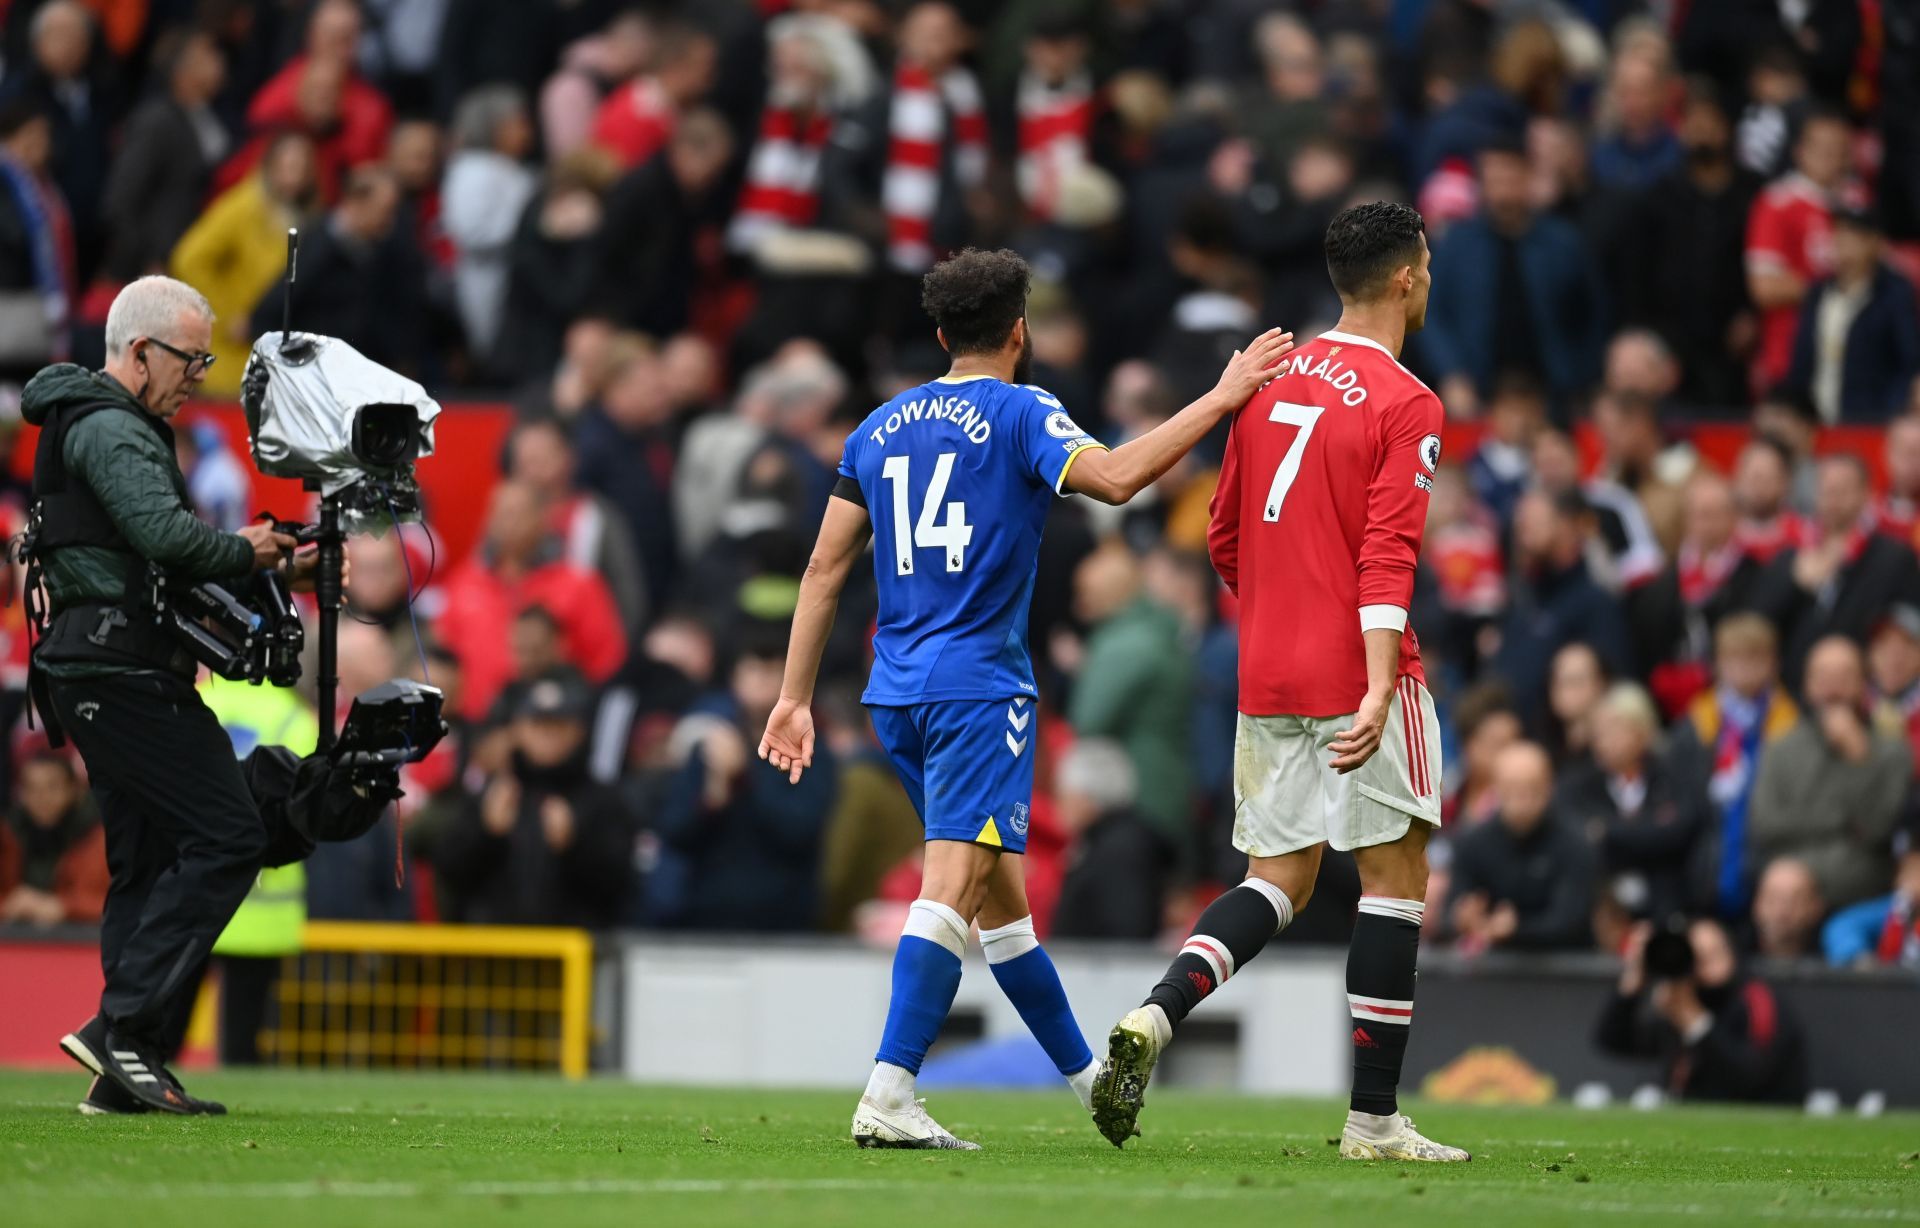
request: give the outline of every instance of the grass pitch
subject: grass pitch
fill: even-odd
[[[12,1228],[106,1224],[146,1228],[487,1225],[752,1226],[883,1224],[1073,1228],[1134,1223],[1215,1228],[1243,1224],[1619,1225],[1853,1221],[1920,1224],[1920,1114],[1818,1120],[1776,1111],[1410,1108],[1424,1128],[1476,1154],[1465,1166],[1388,1166],[1339,1161],[1333,1141],[1343,1105],[1165,1092],[1150,1095],[1141,1137],[1120,1153],[1100,1139],[1067,1094],[940,1093],[930,1104],[941,1121],[986,1149],[969,1154],[859,1151],[845,1134],[856,1090],[793,1093],[643,1088],[606,1080],[579,1085],[525,1078],[273,1073],[202,1073],[192,1087],[232,1103],[230,1118],[82,1118],[72,1109],[86,1082],[79,1074],[0,1073],[0,1223]]]

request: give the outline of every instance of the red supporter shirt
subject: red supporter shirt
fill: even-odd
[[[1443,412],[1439,399],[1375,340],[1332,331],[1293,351],[1281,371],[1236,414],[1213,504],[1207,544],[1214,566],[1240,599],[1239,709],[1248,715],[1346,716],[1356,711],[1367,690],[1362,614],[1370,626],[1404,626],[1440,450]],[[1417,641],[1410,628],[1402,638],[1399,674],[1424,682]]]
[[[594,118],[591,136],[592,143],[617,157],[623,169],[630,169],[648,160],[672,137],[677,118],[674,104],[654,78],[642,77],[609,93]]]
[[[1831,273],[1832,226],[1830,204],[1826,193],[1804,175],[1790,173],[1766,188],[1753,204],[1747,226],[1745,261],[1750,271],[1789,271],[1807,286]],[[1800,310],[1798,304],[1767,309],[1760,313],[1761,333],[1756,365],[1762,388],[1771,387],[1787,377]]]

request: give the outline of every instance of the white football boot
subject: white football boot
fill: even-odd
[[[1139,1007],[1125,1015],[1109,1033],[1109,1052],[1094,1081],[1091,1110],[1095,1123],[1104,1137],[1118,1148],[1128,1139],[1138,1135],[1137,1119],[1144,1103],[1144,1096],[1153,1068],[1169,1037],[1163,1035],[1163,1018],[1155,1008]]]
[[[1437,1143],[1421,1135],[1406,1114],[1395,1114],[1388,1127],[1379,1137],[1357,1130],[1351,1117],[1343,1131],[1339,1153],[1344,1159],[1409,1161],[1446,1163],[1467,1162],[1472,1158],[1467,1151]]]
[[[980,1144],[958,1138],[932,1119],[924,1107],[924,1100],[916,1099],[903,1108],[888,1109],[863,1094],[852,1120],[851,1137],[863,1148],[978,1150]]]

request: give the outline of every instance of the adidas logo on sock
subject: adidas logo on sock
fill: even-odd
[[[1356,1027],[1352,1034],[1352,1042],[1356,1047],[1367,1048],[1379,1048],[1378,1043],[1361,1027]]]

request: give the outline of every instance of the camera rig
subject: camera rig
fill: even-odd
[[[344,539],[347,532],[380,532],[423,517],[414,463],[433,452],[433,425],[442,410],[421,385],[377,364],[337,338],[297,333],[291,327],[291,307],[297,276],[298,230],[288,231],[287,297],[282,329],[256,339],[243,378],[242,400],[256,466],[265,475],[295,478],[320,496],[317,520],[312,525],[280,523],[276,527],[317,548],[319,747],[333,747],[337,685],[337,632],[344,587]]]

